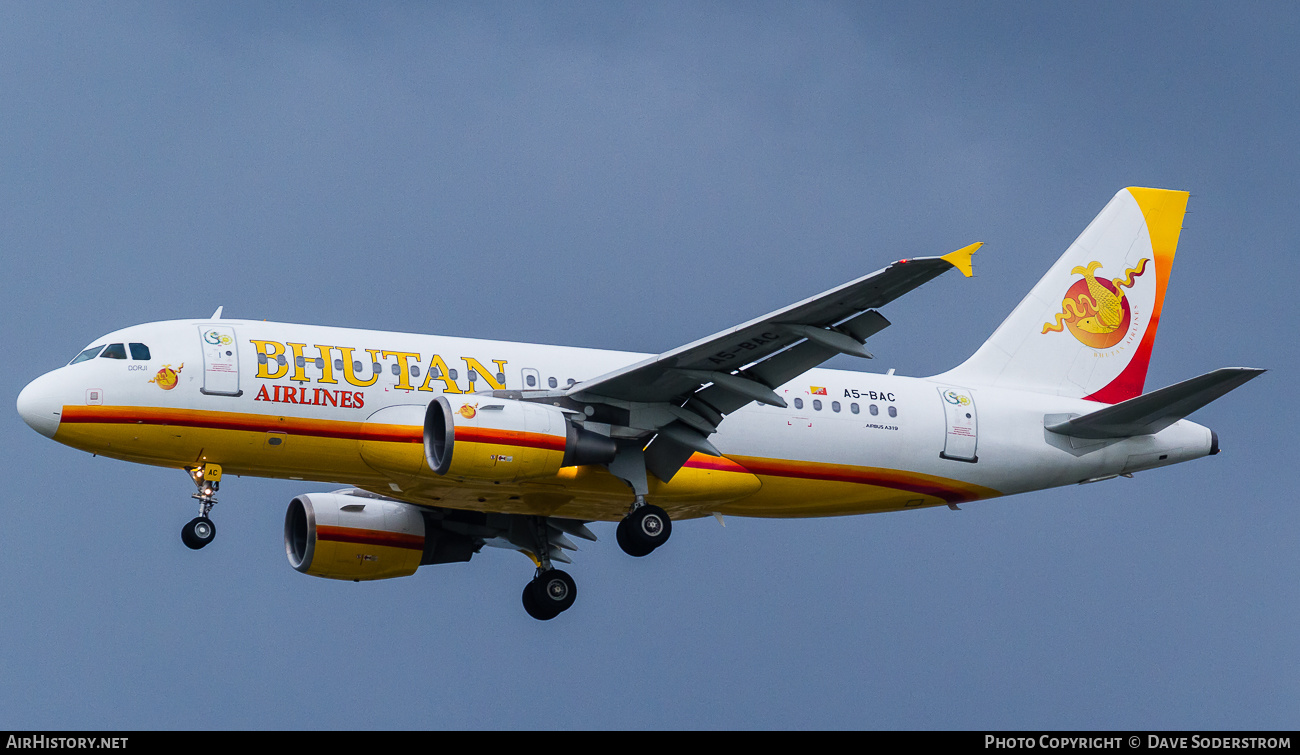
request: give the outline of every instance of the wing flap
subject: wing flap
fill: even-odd
[[[838,352],[811,341],[806,341],[742,371],[742,375],[767,385],[779,386],[835,356]],[[749,401],[715,384],[702,389],[696,396],[723,414],[728,414],[746,405]]]

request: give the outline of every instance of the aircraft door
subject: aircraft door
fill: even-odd
[[[204,359],[204,381],[200,392],[206,395],[240,396],[239,379],[238,351],[233,327],[223,325],[205,325],[199,327],[200,336]]]
[[[978,461],[976,453],[977,441],[977,414],[972,393],[965,389],[940,386],[939,391],[945,411],[946,434],[944,448],[939,457],[946,459],[974,463]]]

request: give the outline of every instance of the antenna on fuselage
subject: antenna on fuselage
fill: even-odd
[[[224,306],[218,306],[218,307],[211,317],[210,319],[217,320],[221,319],[222,311]]]

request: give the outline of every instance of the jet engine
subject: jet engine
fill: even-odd
[[[555,475],[561,467],[612,462],[617,449],[613,440],[575,425],[561,409],[550,405],[479,395],[458,396],[455,410],[446,396],[441,396],[427,406],[424,424],[424,448],[429,467],[438,474],[471,479],[504,482]]]
[[[424,559],[426,548],[426,523],[418,508],[404,503],[343,493],[313,493],[296,496],[290,503],[285,518],[285,545],[289,562],[298,571],[315,576],[359,581],[412,575]]]

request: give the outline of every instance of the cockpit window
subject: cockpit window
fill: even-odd
[[[147,345],[140,343],[129,343],[131,358],[138,361],[149,361],[151,357],[149,349]]]
[[[127,359],[125,345],[121,343],[115,343],[107,346],[100,355],[100,358],[123,359]]]
[[[70,364],[75,364],[95,358],[104,347],[103,345],[98,345],[87,349],[80,353]]]

